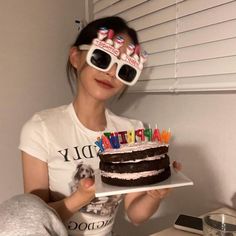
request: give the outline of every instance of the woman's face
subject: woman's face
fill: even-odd
[[[99,101],[105,101],[123,90],[126,86],[121,81],[117,79],[115,75],[116,73],[116,66],[118,65],[114,64],[109,71],[105,72],[100,71],[88,65],[85,60],[86,58],[87,51],[80,51],[79,54],[78,67],[77,65],[79,77],[78,84],[78,93],[84,92],[88,95]],[[125,52],[127,46],[132,42],[130,38],[127,34],[118,34],[123,37],[125,42],[124,43],[120,50],[121,53]]]

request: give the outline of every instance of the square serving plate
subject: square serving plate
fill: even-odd
[[[193,185],[193,181],[183,174],[183,173],[172,168],[171,171],[171,175],[169,178],[162,182],[150,185],[130,187],[124,186],[126,187],[114,186],[106,184],[101,181],[100,172],[100,170],[96,170],[95,173],[95,187],[96,191],[95,196],[98,197],[102,197],[107,196],[116,195],[134,192],[138,192],[152,190],[156,189],[171,188],[186,186]]]

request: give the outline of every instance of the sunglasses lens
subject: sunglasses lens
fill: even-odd
[[[109,65],[111,61],[111,59],[110,55],[103,51],[98,49],[95,49],[92,54],[91,59],[91,63],[95,66],[102,69],[106,69]]]
[[[136,76],[137,72],[135,69],[128,65],[123,65],[120,69],[118,74],[121,79],[127,82],[132,82]]]

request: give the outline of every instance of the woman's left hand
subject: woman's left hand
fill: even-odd
[[[155,200],[160,200],[168,196],[168,195],[171,191],[172,188],[164,188],[166,189],[151,190],[147,191],[147,195],[148,195]],[[182,166],[180,162],[174,161],[172,164],[173,168],[177,171],[180,171],[182,168]]]

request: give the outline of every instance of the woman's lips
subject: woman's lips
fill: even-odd
[[[115,87],[110,83],[110,82],[102,80],[97,80],[96,78],[96,81],[98,84],[100,86],[107,89],[111,89]]]

